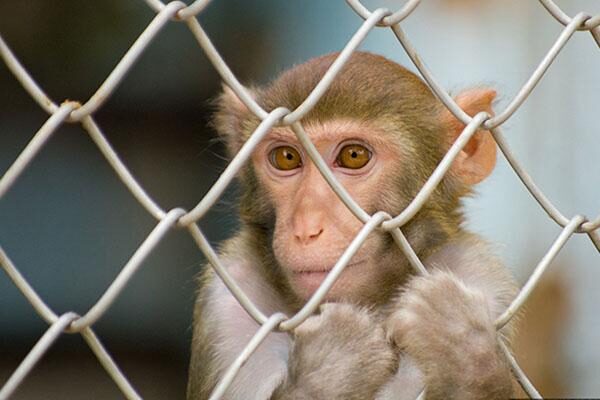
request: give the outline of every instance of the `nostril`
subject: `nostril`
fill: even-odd
[[[317,229],[319,230],[314,230],[301,232],[296,234],[295,236],[297,240],[303,244],[308,244],[313,241],[317,239],[323,232],[324,230],[321,228]]]
[[[315,239],[319,236],[320,236],[323,231],[322,227],[318,232],[314,233],[309,235],[309,239]]]

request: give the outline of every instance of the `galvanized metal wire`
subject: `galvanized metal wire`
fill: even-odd
[[[68,311],[59,315],[51,309],[22,275],[0,246],[0,265],[49,328],[0,389],[0,400],[8,399],[59,336],[66,333],[80,333],[125,397],[139,400],[139,395],[104,348],[92,329],[95,322],[104,315],[152,251],[172,229],[186,228],[217,274],[246,311],[261,327],[227,371],[210,398],[216,400],[224,394],[240,369],[262,341],[272,332],[293,330],[314,312],[350,260],[374,229],[380,228],[390,233],[419,275],[428,273],[400,229],[420,210],[448,170],[452,162],[474,133],[480,129],[490,130],[506,159],[534,199],[563,230],[545,254],[518,295],[496,322],[498,330],[509,322],[535,287],[559,251],[573,234],[586,234],[600,253],[600,215],[590,220],[580,215],[567,217],[546,197],[510,150],[499,128],[509,119],[531,94],[566,44],[577,31],[589,31],[600,47],[600,17],[581,12],[570,18],[552,0],[539,0],[542,6],[565,28],[508,106],[494,117],[482,112],[472,117],[462,110],[433,76],[401,28],[401,23],[413,13],[422,0],[409,0],[396,13],[386,9],[369,10],[358,0],[347,0],[347,4],[364,22],[351,38],[318,84],[300,106],[293,111],[280,107],[269,113],[260,107],[232,72],[215,47],[197,19],[211,0],[198,0],[189,5],[176,1],[165,4],[159,0],[144,0],[156,15],[92,96],[85,102],[64,101],[61,105],[50,98],[21,64],[0,35],[0,57],[26,92],[50,115],[0,179],[0,201],[58,128],[65,123],[80,123],[115,172],[136,199],[157,221],[157,225],[139,247],[98,301],[83,316]],[[197,223],[217,201],[243,165],[247,162],[258,143],[275,126],[290,126],[322,175],[345,205],[364,225],[320,287],[301,310],[291,317],[278,313],[268,317],[249,298],[229,273],[200,229]],[[166,24],[184,22],[220,76],[252,113],[262,121],[219,178],[190,212],[180,209],[164,210],[153,200],[120,159],[94,119],[94,114],[112,94],[144,51]],[[370,215],[360,207],[337,180],[325,163],[302,127],[302,119],[317,103],[356,49],[371,31],[379,27],[390,28],[422,76],[440,100],[454,116],[466,125],[461,134],[411,203],[396,217],[381,211]],[[539,393],[531,383],[499,336],[500,344],[518,380],[531,398],[541,398]]]

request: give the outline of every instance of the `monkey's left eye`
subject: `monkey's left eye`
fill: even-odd
[[[281,146],[272,150],[270,154],[269,160],[272,165],[277,169],[286,171],[298,168],[302,165],[301,159],[300,155],[297,150],[290,146]]]
[[[339,154],[336,160],[338,165],[341,167],[351,169],[359,169],[365,166],[370,160],[372,155],[370,151],[364,146],[357,144],[350,144],[345,146],[341,149]]]

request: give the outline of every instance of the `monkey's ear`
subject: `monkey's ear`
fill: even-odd
[[[490,131],[478,131],[471,138],[452,164],[451,170],[465,183],[470,185],[478,183],[491,174],[496,162],[496,154],[497,150],[495,142]],[[482,111],[487,112],[493,116],[492,103],[496,96],[496,91],[488,88],[477,88],[465,91],[458,95],[455,100],[460,107],[469,115],[473,116]],[[464,129],[465,125],[454,117],[451,112],[444,108],[442,118],[442,122],[445,126],[449,141],[449,146],[453,143]]]
[[[225,142],[229,156],[232,157],[236,154],[246,140],[244,129],[244,121],[249,117],[250,112],[244,103],[238,97],[230,87],[223,83],[223,93],[217,98],[215,102],[217,109],[213,117],[212,123],[219,135]],[[255,97],[253,92],[250,93]]]

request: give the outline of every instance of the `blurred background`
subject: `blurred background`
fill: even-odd
[[[0,243],[16,266],[54,311],[85,313],[97,300],[156,223],[132,197],[79,125],[63,125],[0,202]],[[222,147],[207,124],[221,80],[184,24],[170,23],[155,39],[113,95],[95,115],[98,124],[136,178],[165,210],[178,206],[191,210],[226,166]],[[531,97],[503,127],[508,143],[544,192],[567,217],[580,212],[593,219],[600,211],[600,126],[598,122],[600,51],[589,33],[581,32],[569,42]],[[442,86],[454,93],[474,85],[490,85],[499,92],[498,111],[504,108],[533,71],[563,29],[536,1],[502,0],[427,0],[401,25]],[[94,329],[140,394],[147,399],[184,398],[196,277],[205,260],[186,232],[172,231],[156,249]],[[53,1],[37,0],[0,2],[0,33],[27,70],[54,101],[88,99],[155,15],[142,0]],[[517,358],[544,395],[551,397],[600,397],[600,312],[600,256],[586,236],[577,235],[569,241],[532,297],[516,346]],[[265,83],[282,70],[320,54],[341,50],[362,22],[343,1],[216,0],[198,18],[228,64],[243,83]],[[539,207],[501,156],[494,175],[478,187],[479,196],[466,202],[470,228],[494,242],[519,281],[524,282],[561,230]],[[123,397],[79,335],[62,336],[14,394],[14,399],[110,399]],[[47,327],[6,275],[0,272],[0,385],[5,382]],[[31,99],[4,64],[0,62],[0,174],[4,173],[48,116]],[[214,245],[236,229],[234,188],[199,223]],[[373,30],[361,48],[384,55],[414,69],[390,29]],[[600,12],[597,0],[556,1],[571,16],[582,10],[594,15]],[[401,8],[403,1],[365,1],[368,7]]]

